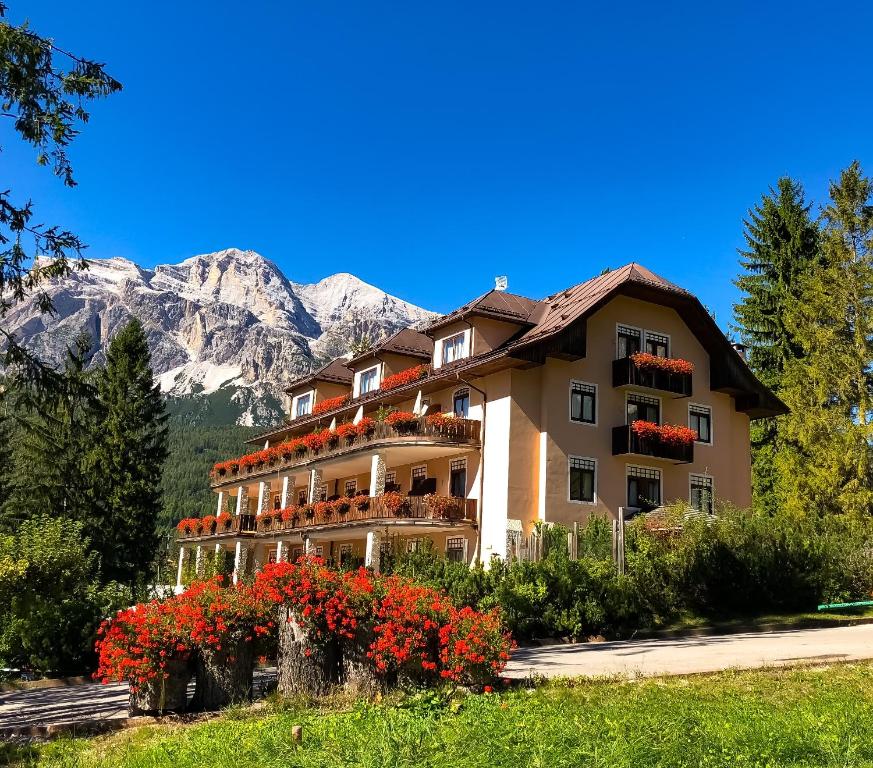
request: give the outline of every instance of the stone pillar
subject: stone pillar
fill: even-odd
[[[315,547],[314,543],[311,538],[307,536],[304,539],[304,551],[305,555],[309,556],[315,554]]]
[[[282,481],[281,504],[281,508],[285,508],[288,507],[290,502],[289,493],[293,492],[293,487],[290,487],[290,476],[284,476]]]
[[[224,511],[225,493],[224,491],[219,491],[217,495],[217,502],[216,515],[220,515]]]
[[[366,540],[365,561],[365,567],[372,568],[375,573],[380,573],[381,562],[380,549],[381,537],[379,532],[371,530],[367,534]]]
[[[182,578],[183,574],[185,551],[185,547],[180,545],[179,549],[179,553],[177,573],[177,581],[175,590],[177,594],[181,593],[183,590]]]
[[[241,541],[237,541],[235,547],[235,554],[233,574],[232,578],[233,584],[237,584],[244,575],[246,570],[248,558],[248,547]]]
[[[264,544],[255,544],[255,545],[252,551],[253,561],[253,571],[257,572],[261,570],[265,561],[265,554],[266,548]]]
[[[310,473],[308,494],[309,502],[312,503],[319,501],[322,483],[323,474],[321,469],[311,469]]]
[[[259,516],[267,510],[269,505],[270,487],[269,482],[265,481],[260,481],[258,484],[258,499],[256,515]]]
[[[244,485],[240,485],[237,490],[236,505],[236,515],[238,516],[248,513],[248,503],[247,490]]]
[[[197,578],[202,577],[204,569],[205,564],[203,558],[203,548],[199,543],[195,550],[195,571]]]
[[[371,456],[370,495],[371,498],[381,495],[385,492],[386,462],[384,453],[378,453]]]

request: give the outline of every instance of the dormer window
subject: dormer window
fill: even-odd
[[[641,350],[641,332],[639,329],[627,326],[619,325],[617,329],[617,359],[623,359],[637,353]]]
[[[360,377],[360,395],[366,394],[379,388],[378,366],[362,371]]]
[[[293,411],[294,418],[299,418],[312,414],[313,396],[312,392],[307,392],[294,398]]]
[[[443,364],[448,364],[466,357],[465,342],[465,333],[461,332],[443,340],[442,343],[442,360]]]

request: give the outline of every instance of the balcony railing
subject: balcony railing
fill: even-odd
[[[681,397],[689,397],[692,393],[692,373],[675,373],[654,369],[645,369],[638,366],[630,357],[613,360],[612,374],[613,378],[613,387],[631,386],[652,389],[677,395]]]
[[[372,429],[364,434],[355,434],[344,437],[335,436],[319,449],[301,448],[293,455],[284,459],[279,457],[262,464],[240,469],[236,472],[228,472],[213,478],[213,485],[221,485],[229,482],[248,479],[264,473],[291,468],[325,458],[331,458],[373,447],[377,444],[384,445],[394,443],[413,443],[420,441],[456,444],[478,444],[480,437],[480,421],[460,418],[448,419],[439,424],[428,423],[426,417],[421,417],[410,423],[392,426],[382,421],[375,422]]]
[[[612,437],[612,455],[621,455],[630,454],[654,457],[678,463],[693,463],[694,447],[693,443],[683,444],[667,443],[662,441],[642,438],[634,432],[630,425],[621,425],[613,428]]]
[[[270,523],[265,522],[266,515],[259,516],[249,515],[234,516],[229,528],[218,527],[214,532],[206,531],[179,536],[180,539],[201,538],[205,536],[264,533],[305,532],[316,528],[337,527],[353,523],[362,523],[378,521],[390,521],[402,524],[408,522],[420,522],[477,523],[477,501],[473,499],[453,499],[454,504],[448,501],[448,497],[438,497],[441,503],[437,505],[426,496],[416,497],[408,496],[399,510],[389,507],[381,497],[366,499],[358,497],[356,504],[343,514],[337,512],[325,513],[312,512],[311,518],[302,513],[285,521],[277,515],[269,513]]]

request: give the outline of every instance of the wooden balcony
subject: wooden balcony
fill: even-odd
[[[612,428],[612,454],[616,456],[621,455],[636,455],[656,458],[675,463],[692,463],[694,456],[694,443],[684,444],[676,444],[666,443],[656,440],[650,440],[639,437],[632,429],[630,425],[623,425]]]
[[[481,424],[479,420],[463,419],[452,419],[440,424],[429,424],[424,416],[407,425],[392,426],[384,422],[376,422],[368,433],[333,439],[318,449],[302,449],[286,459],[278,458],[260,465],[246,468],[214,478],[212,483],[213,487],[253,480],[264,474],[273,475],[277,472],[302,467],[326,459],[333,459],[347,455],[398,445],[434,445],[479,447]]]
[[[327,514],[312,513],[311,518],[302,513],[285,521],[270,513],[270,522],[266,522],[267,514],[260,517],[252,515],[234,516],[229,528],[178,536],[179,540],[185,541],[219,537],[248,536],[308,532],[355,527],[356,524],[381,523],[393,525],[426,524],[475,525],[477,521],[477,500],[456,498],[456,503],[443,511],[436,509],[427,496],[407,496],[401,509],[396,511],[387,507],[381,497],[369,499],[358,497],[357,505],[344,514],[334,512]],[[444,502],[447,497],[440,497]]]
[[[677,397],[690,397],[692,393],[692,373],[671,373],[664,371],[640,368],[630,357],[613,360],[612,373],[613,387],[622,387],[629,386],[650,389],[671,394]]]

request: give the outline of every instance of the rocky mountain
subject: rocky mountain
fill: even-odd
[[[348,273],[334,274],[312,285],[290,282],[275,264],[254,251],[229,249],[146,270],[123,258],[91,259],[89,268],[49,287],[56,314],[42,315],[32,300],[17,305],[7,316],[4,324],[45,360],[60,361],[73,338],[83,329],[92,336],[98,362],[116,329],[135,315],[143,322],[149,337],[154,369],[163,390],[174,398],[196,396],[203,401],[199,407],[207,411],[220,401],[224,414],[238,413],[236,420],[244,424],[263,424],[274,420],[283,387],[293,378],[326,359],[346,353],[351,342],[366,337],[376,339],[407,326],[426,322],[434,314],[390,295]]]

